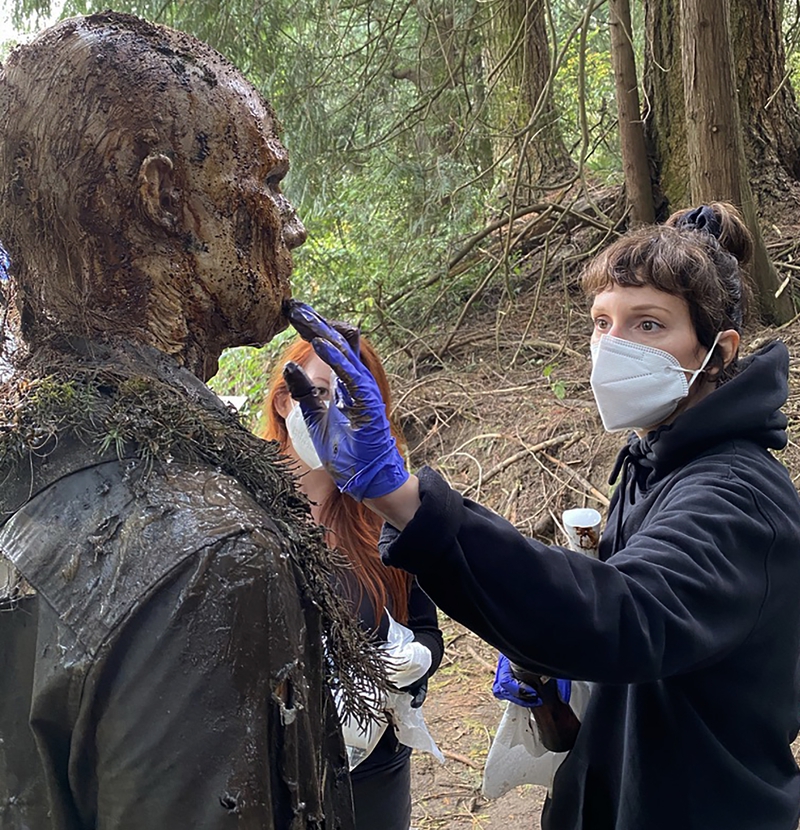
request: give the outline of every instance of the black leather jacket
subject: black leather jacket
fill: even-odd
[[[58,448],[45,459],[19,465],[19,475],[0,486],[0,550],[6,561],[0,569],[0,713],[0,827],[4,830],[126,830],[251,828],[255,830],[349,830],[353,827],[350,786],[342,741],[324,673],[319,618],[311,603],[302,599],[293,567],[272,519],[233,478],[201,464],[175,462],[143,478],[141,461],[96,456],[76,439],[62,436]]]

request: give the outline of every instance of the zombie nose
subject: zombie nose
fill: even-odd
[[[283,241],[287,248],[292,249],[301,245],[307,240],[307,231],[301,220],[293,213],[284,224],[282,232]]]

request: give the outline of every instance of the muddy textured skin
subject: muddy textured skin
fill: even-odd
[[[0,121],[4,126],[4,141],[0,143],[0,236],[12,257],[24,337],[31,347],[58,332],[126,334],[176,356],[204,380],[215,373],[219,352],[231,345],[263,344],[285,326],[279,305],[289,294],[292,249],[304,241],[306,232],[279,187],[288,169],[288,156],[278,137],[276,117],[266,102],[222,56],[189,36],[127,16],[109,13],[62,22],[13,52],[0,75]]]

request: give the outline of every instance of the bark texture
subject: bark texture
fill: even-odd
[[[686,145],[685,110],[680,53],[680,12],[677,0],[648,0],[645,4],[645,23],[644,84],[646,98],[644,110],[645,136],[657,190],[656,199],[656,214],[663,219],[674,209],[690,204],[689,168]]]
[[[747,160],[754,197],[760,206],[785,199],[787,190],[800,175],[800,114],[794,92],[786,74],[786,58],[782,33],[782,6],[779,0],[730,0],[730,31],[744,153]],[[680,63],[681,14],[678,0],[648,0],[645,4],[645,50],[644,83],[646,92],[645,123],[648,150],[662,200],[657,207],[660,216],[689,203],[691,198],[686,138],[684,91]],[[711,59],[712,71],[719,72],[716,61]]]
[[[509,156],[509,149],[516,165],[521,165],[520,180],[534,185],[558,183],[571,176],[575,168],[563,140],[552,98],[551,79],[552,57],[547,28],[546,0],[498,0],[487,7],[487,55],[488,85],[493,99],[493,122],[500,126],[495,148],[495,159],[500,160]]]
[[[792,311],[791,301],[787,294],[775,297],[779,284],[777,274],[768,257],[758,222],[743,149],[730,37],[728,0],[681,0],[682,50],[687,139],[692,201],[696,203],[707,201],[730,201],[741,208],[745,221],[754,239],[752,274],[761,315],[767,321],[780,323],[790,318]]]
[[[790,180],[800,178],[800,113],[792,86],[786,75],[786,59],[782,29],[782,3],[777,0],[731,0],[731,32],[740,111],[743,118],[743,137],[746,156],[753,174],[754,186],[764,198],[783,196],[782,191]]]
[[[621,150],[626,190],[631,209],[631,223],[635,225],[652,223],[655,218],[650,173],[640,112],[637,76],[631,34],[631,23],[630,6],[628,0],[609,0],[609,21],[611,33],[611,49],[614,72]]]

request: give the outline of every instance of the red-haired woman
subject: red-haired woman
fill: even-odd
[[[437,669],[443,655],[443,640],[434,605],[409,573],[381,564],[377,547],[383,521],[364,505],[339,492],[333,480],[319,462],[298,406],[291,398],[282,375],[284,366],[289,360],[303,367],[323,401],[331,401],[332,371],[314,352],[308,343],[298,338],[289,345],[276,365],[264,406],[263,438],[278,441],[286,455],[293,460],[299,488],[310,498],[313,518],[326,528],[329,546],[343,553],[351,567],[341,569],[340,586],[351,601],[363,627],[385,641],[391,618],[413,631],[414,664],[423,674],[411,683],[408,689],[418,706],[424,697],[428,677]],[[410,774],[410,748],[399,743],[394,730],[388,727],[372,752],[351,771],[357,830],[408,830],[411,816]],[[388,412],[391,404],[388,380],[377,353],[367,340],[360,341],[360,357],[376,380]],[[399,447],[405,442],[393,423],[392,432]]]

